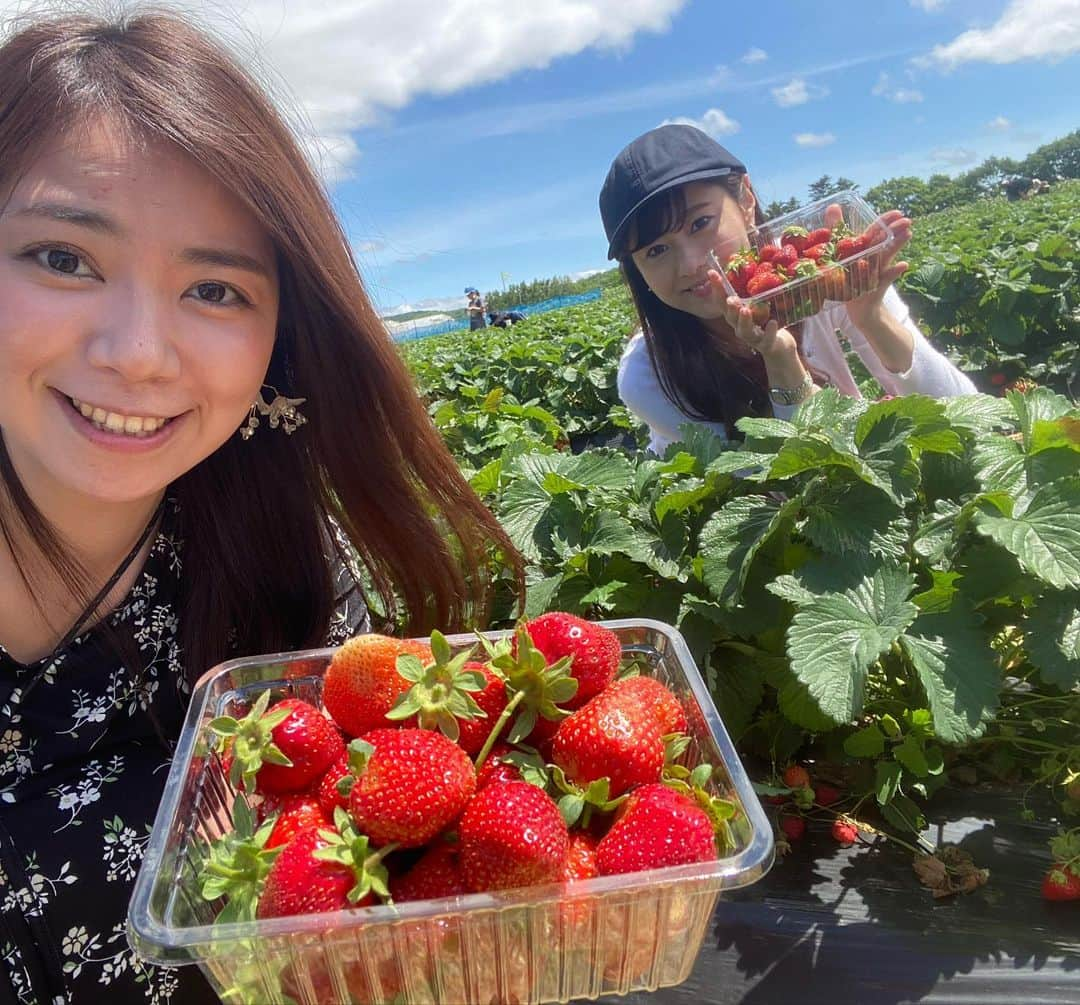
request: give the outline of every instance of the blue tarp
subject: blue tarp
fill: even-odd
[[[501,311],[518,311],[528,316],[597,300],[601,297],[602,290],[598,288],[586,293],[556,297],[534,304],[500,308]],[[447,321],[425,326],[423,318],[419,318],[412,329],[398,331],[393,337],[395,342],[406,342],[455,331],[468,329],[469,324],[467,319]]]

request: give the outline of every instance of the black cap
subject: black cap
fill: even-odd
[[[745,165],[699,128],[685,124],[667,124],[653,129],[634,140],[618,154],[612,164],[600,194],[600,210],[609,244],[608,259],[614,258],[613,247],[634,214],[652,197],[675,186],[690,182],[726,176],[734,172],[746,174]]]

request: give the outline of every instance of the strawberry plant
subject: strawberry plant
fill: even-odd
[[[977,395],[942,403],[916,396],[870,404],[825,391],[811,399],[792,420],[743,419],[746,442],[736,450],[693,428],[660,459],[595,450],[580,456],[538,451],[514,458],[503,469],[492,504],[532,566],[527,606],[537,612],[556,606],[590,616],[654,616],[680,626],[693,645],[728,724],[747,750],[784,765],[798,749],[841,767],[856,810],[875,806],[892,827],[917,832],[923,824],[923,803],[948,781],[950,766],[966,758],[1022,763],[1051,784],[1068,786],[1078,775],[1074,724],[1080,675],[1080,411],[1045,388],[1000,399]]]

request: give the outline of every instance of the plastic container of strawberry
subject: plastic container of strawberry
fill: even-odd
[[[715,261],[724,267],[720,271],[726,296],[738,298],[741,304],[749,307],[758,325],[774,319],[784,327],[821,312],[827,301],[842,302],[853,299],[877,287],[883,254],[892,247],[894,240],[891,230],[881,222],[881,217],[855,191],[839,192],[759,225],[749,232],[750,249],[718,248]],[[817,269],[816,274],[788,279],[776,287],[754,295],[741,295],[729,277],[726,265],[737,250],[748,250],[757,257],[768,247],[779,249],[783,247],[783,235],[788,228],[801,228],[809,233],[828,228],[825,221],[828,208],[834,205],[841,207],[844,228],[854,236],[867,235],[865,248]]]
[[[198,965],[220,996],[235,1002],[365,1003],[564,1002],[676,985],[686,980],[693,967],[721,892],[755,883],[773,865],[773,832],[682,636],[672,627],[649,619],[604,622],[618,634],[625,657],[672,689],[685,705],[692,741],[680,761],[691,767],[706,760],[715,766],[711,789],[734,804],[728,852],[715,861],[575,882],[572,894],[563,884],[249,922],[214,925],[221,904],[203,900],[198,879],[210,842],[230,829],[235,793],[209,741],[208,723],[217,716],[243,714],[268,687],[279,697],[295,696],[321,706],[322,679],[332,648],[231,660],[209,671],[196,686],[128,912],[128,940],[141,959],[162,966]],[[455,648],[469,647],[476,639],[465,635],[448,639]],[[490,632],[492,640],[508,633]]]

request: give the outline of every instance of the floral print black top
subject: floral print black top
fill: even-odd
[[[189,696],[177,634],[177,598],[183,548],[177,534],[176,504],[169,500],[147,562],[124,602],[109,618],[112,628],[138,648],[147,669],[140,674],[119,663],[99,628],[89,630],[62,650],[30,666],[18,663],[0,645],[0,961],[0,1002],[48,1004],[96,1002],[198,1005],[218,1000],[195,965],[166,969],[141,963],[129,948],[125,932],[127,906],[168,771],[169,756],[154,726],[172,742],[178,737]],[[336,558],[339,602],[326,644],[333,644],[371,628],[355,575]]]

